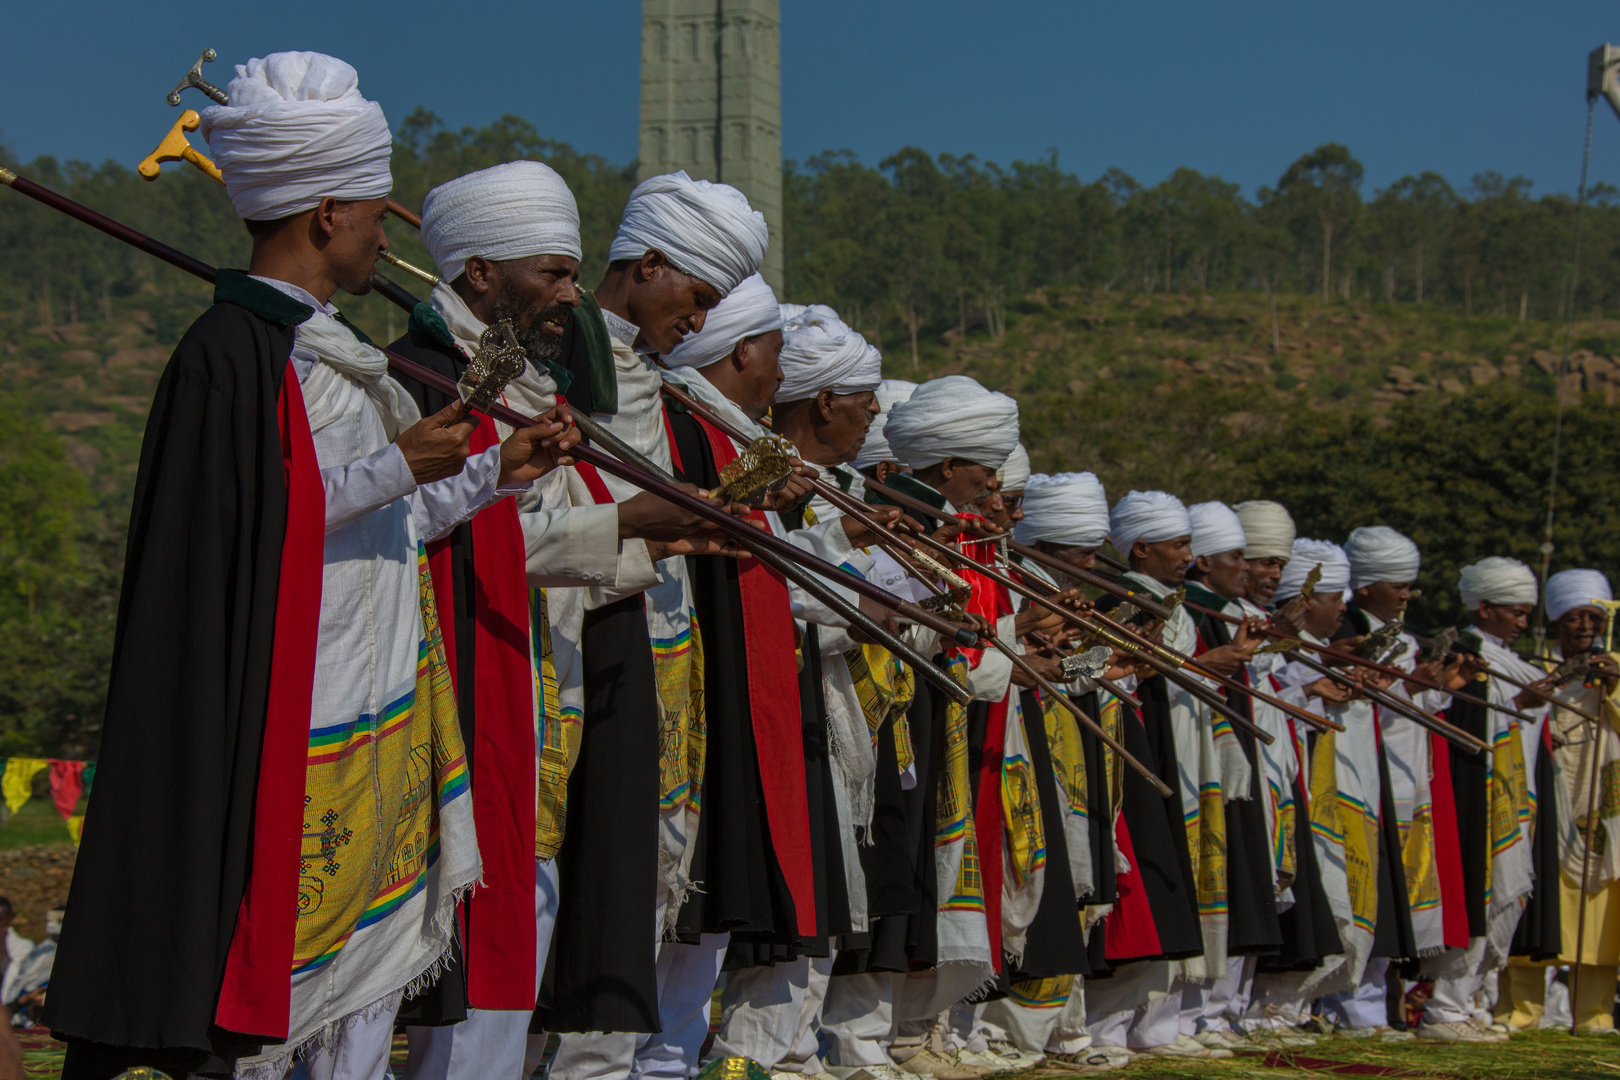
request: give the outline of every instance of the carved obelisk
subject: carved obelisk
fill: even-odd
[[[780,103],[779,0],[643,0],[642,68],[639,145],[640,178],[684,168],[693,177],[723,182],[739,188],[768,221],[771,243],[762,274],[780,295],[782,287],[782,177]]]

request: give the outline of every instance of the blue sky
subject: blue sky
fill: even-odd
[[[1004,162],[1057,150],[1061,165],[1089,180],[1114,165],[1151,184],[1182,164],[1239,182],[1248,193],[1276,179],[1291,160],[1322,141],[1343,141],[1367,165],[1368,194],[1404,174],[1432,168],[1462,186],[1481,169],[1526,175],[1540,191],[1574,191],[1580,162],[1585,54],[1605,39],[1620,42],[1620,5],[1592,0],[1366,0],[1352,5],[1298,0],[1219,4],[1138,0],[1030,0],[993,4],[946,0],[782,0],[784,149],[790,159],[847,147],[872,164],[904,144]],[[473,5],[398,0],[376,5],[288,0],[275,4],[61,0],[8,8],[6,64],[0,66],[0,140],[24,160],[38,154],[135,164],[174,120],[162,97],[205,44],[220,51],[211,76],[223,85],[234,62],[281,48],[320,49],[355,63],[364,89],[396,120],[423,104],[454,125],[484,123],[507,111],[529,118],[544,133],[623,163],[635,155],[640,4],[633,0],[489,0]],[[1620,184],[1620,122],[1601,104],[1594,141],[1593,178]]]

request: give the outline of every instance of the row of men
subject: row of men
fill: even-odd
[[[758,275],[768,240],[764,222],[737,190],[672,173],[633,191],[596,290],[579,289],[579,212],[563,179],[539,162],[516,161],[450,180],[425,200],[421,234],[442,279],[388,352],[459,381],[496,327],[509,327],[528,361],[501,401],[537,424],[478,421],[434,384],[389,375],[389,360],[330,301],[369,289],[391,183],[388,124],[347,64],[317,53],[280,53],[243,65],[202,128],[254,245],[247,273],[226,271],[162,377],[143,445],[100,761],[45,1020],[69,1045],[64,1077],[108,1077],[135,1063],[182,1075],[283,1076],[296,1056],[313,1077],[381,1077],[396,1023],[410,1030],[413,1077],[531,1076],[556,1033],[547,1074],[560,1079],[695,1075],[723,971],[723,1021],[709,1053],[800,1075],[961,1080],[1060,1056],[1070,1068],[1113,1068],[1137,1051],[1216,1057],[1255,1032],[1290,1041],[1315,1000],[1349,1027],[1380,1031],[1390,960],[1439,978],[1425,1031],[1443,1039],[1499,1038],[1473,1021],[1482,982],[1512,954],[1568,959],[1553,882],[1584,834],[1543,785],[1579,790],[1594,747],[1611,763],[1612,732],[1552,751],[1547,682],[1509,649],[1537,598],[1534,575],[1510,559],[1485,559],[1462,574],[1482,659],[1420,656],[1411,634],[1391,634],[1389,682],[1258,652],[1268,617],[1308,645],[1368,636],[1400,617],[1419,566],[1415,545],[1386,527],[1357,530],[1346,547],[1300,538],[1277,503],[1185,505],[1166,493],[1133,491],[1111,507],[1091,474],[1030,475],[1013,400],[957,375],[915,386],[882,379],[879,352],[827,307],[782,304]],[[727,530],[617,474],[574,461],[571,411],[591,418],[637,459],[705,496],[765,429],[792,444],[797,471],[758,506],[712,501],[834,568],[832,598],[748,557]],[[1117,636],[1090,678],[1062,665],[1095,610],[1076,587],[1109,542],[1130,564],[1119,584],[1172,606],[1167,619],[1126,619],[1218,680],[1166,672],[1162,652]],[[1547,600],[1569,654],[1592,648],[1608,586],[1588,570],[1554,576]],[[909,602],[955,584],[982,649],[894,615],[843,577],[855,574]],[[1371,698],[1387,690],[1488,742],[1485,755],[1457,749]],[[953,578],[919,566],[888,532],[902,521],[971,559]],[[1617,927],[1593,932],[1591,994],[1612,993]],[[966,691],[953,697],[900,657],[901,642]],[[1614,672],[1601,664],[1585,694],[1606,707]],[[1009,560],[996,536],[1009,532],[1041,557]],[[1598,889],[1594,927],[1615,920]],[[1508,986],[1532,1010],[1530,976]]]

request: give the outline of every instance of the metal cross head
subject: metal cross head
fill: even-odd
[[[1357,650],[1358,654],[1365,657],[1374,657],[1388,649],[1390,643],[1398,639],[1403,629],[1403,620],[1396,618],[1366,635],[1362,640]]]
[[[1288,637],[1272,640],[1262,645],[1255,650],[1255,654],[1285,653],[1299,648],[1303,643],[1297,638]]]
[[[1094,678],[1105,673],[1113,654],[1111,648],[1099,645],[1088,648],[1081,652],[1064,657],[1061,662],[1062,672],[1065,681],[1072,681],[1079,677]]]
[[[487,327],[480,337],[478,351],[458,383],[465,395],[466,410],[486,412],[508,383],[523,373],[527,364],[527,354],[516,340],[509,320],[503,320],[493,326]]]
[[[216,50],[207,47],[199,56],[197,60],[165,98],[169,105],[178,107],[181,103],[183,91],[187,88],[194,88],[203,92],[217,104],[224,105],[229,102],[226,92],[205,79],[202,73],[202,64],[214,61],[217,57]]]
[[[1446,627],[1432,638],[1429,646],[1423,658],[1425,662],[1438,659],[1443,660],[1449,655],[1458,638],[1458,632],[1455,627]]]
[[[1300,596],[1308,598],[1314,596],[1316,586],[1320,583],[1323,572],[1323,565],[1319,562],[1308,572],[1300,591]]]
[[[1391,664],[1405,654],[1410,647],[1410,643],[1404,638],[1395,640],[1389,650],[1381,657],[1375,658],[1378,662],[1387,666]]]
[[[714,493],[739,502],[756,505],[767,491],[781,490],[793,472],[791,459],[795,452],[793,445],[782,436],[766,435],[755,439],[731,462],[720,470],[720,483]]]

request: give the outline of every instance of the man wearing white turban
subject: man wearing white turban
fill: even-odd
[[[360,96],[352,67],[317,53],[288,53],[246,63],[204,122],[233,201],[254,239],[248,274],[220,271],[213,306],[188,332],[165,373],[147,430],[100,765],[101,772],[47,1014],[70,1040],[69,1075],[109,1075],[136,1063],[190,1075],[211,1052],[234,1062],[239,1077],[281,1076],[300,1053],[313,1077],[383,1075],[399,996],[449,959],[456,902],[482,873],[447,662],[421,547],[502,497],[526,492],[556,461],[543,441],[563,435],[563,425],[544,422],[468,459],[469,426],[447,409],[424,421],[376,348],[329,303],[336,291],[365,292],[379,251],[390,140],[380,109]]]
[[[1542,852],[1537,862],[1537,891],[1550,893],[1551,878],[1559,881],[1558,955],[1543,942],[1540,956],[1518,957],[1502,973],[1495,1017],[1513,1030],[1534,1028],[1541,1022],[1546,983],[1544,962],[1579,966],[1578,988],[1572,985],[1574,1019],[1582,1033],[1612,1033],[1617,964],[1620,960],[1620,851],[1606,839],[1620,834],[1620,809],[1605,783],[1620,771],[1620,666],[1604,642],[1609,612],[1600,602],[1613,600],[1611,585],[1602,571],[1572,568],[1554,574],[1546,582],[1545,605],[1554,631],[1549,668],[1584,657],[1590,665],[1588,679],[1573,683],[1554,701],[1552,721],[1563,742],[1556,751],[1555,799],[1540,798],[1537,807],[1555,801],[1557,817],[1556,870],[1545,865],[1554,852]],[[1603,719],[1597,724],[1562,706],[1563,700]],[[1521,920],[1520,935],[1524,936],[1533,906]],[[1544,842],[1546,824],[1537,823],[1538,844]],[[1587,852],[1588,835],[1595,841]]]
[[[401,1018],[435,1022],[410,1029],[415,1076],[422,1080],[518,1073],[535,1042],[542,1051],[545,1037],[527,1034],[558,904],[555,857],[565,823],[568,767],[578,753],[583,687],[580,641],[586,611],[658,583],[653,562],[672,553],[666,541],[697,521],[649,493],[597,506],[578,471],[565,468],[521,500],[498,503],[457,528],[431,556],[436,591],[462,669],[457,680],[459,715],[468,746],[475,816],[483,824],[484,887],[469,898],[457,974],[405,1008]],[[573,196],[558,174],[538,161],[516,161],[465,175],[432,190],[424,203],[422,235],[444,278],[391,350],[459,382],[489,326],[507,322],[529,362],[503,392],[505,403],[528,415],[544,414],[574,375],[560,364],[564,334],[579,313],[600,319],[576,286],[580,252],[578,215]],[[439,392],[402,379],[422,410],[432,411],[449,402]],[[477,450],[510,430],[497,421],[471,437]],[[553,674],[557,693],[540,701],[531,690]],[[548,634],[534,635],[529,612],[545,613]],[[512,627],[523,627],[534,640],[514,639]]]
[[[955,375],[927,381],[891,410],[883,430],[894,459],[912,469],[915,482],[899,484],[906,493],[920,495],[944,509],[946,504],[958,510],[970,507],[987,490],[996,473],[1018,445],[1017,403],[1005,395],[988,390],[968,376]]]
[[[584,738],[569,784],[568,830],[558,857],[560,897],[548,986],[536,1018],[548,1030],[564,1033],[550,1069],[573,1080],[625,1076],[635,1064],[639,1033],[660,1026],[660,987],[670,984],[679,949],[660,957],[659,942],[677,923],[681,905],[693,890],[690,870],[699,806],[691,784],[689,748],[702,731],[701,627],[692,620],[694,601],[685,557],[674,554],[656,563],[660,581],[640,595],[619,599],[588,612],[584,629]],[[611,393],[594,400],[594,418],[662,469],[675,472],[656,355],[673,353],[685,338],[703,330],[708,312],[759,270],[767,243],[765,223],[736,189],[675,173],[650,178],[633,189],[595,296],[612,370]],[[627,501],[640,489],[615,477],[592,475],[591,491],[598,502]],[[645,926],[646,937],[626,929]]]
[[[1339,826],[1314,829],[1314,857],[1342,947],[1343,961],[1324,963],[1305,978],[1301,991],[1306,998],[1323,995],[1338,1021],[1361,1024],[1361,1014],[1347,1015],[1345,1006],[1364,983],[1369,966],[1374,967],[1373,980],[1382,979],[1383,965],[1374,957],[1391,955],[1382,950],[1386,937],[1409,942],[1404,877],[1388,851],[1399,851],[1399,844],[1389,845],[1382,831],[1383,805],[1382,759],[1373,708],[1352,689],[1298,663],[1286,666],[1274,677],[1288,689],[1283,696],[1298,704],[1311,697],[1319,698],[1318,710],[1343,725],[1346,730],[1315,735],[1303,771],[1308,775],[1309,811],[1313,822],[1333,821],[1336,805]],[[1329,541],[1297,538],[1276,592],[1277,603],[1298,606],[1299,638],[1308,645],[1325,644],[1341,634],[1352,565],[1342,548]],[[1315,572],[1319,577],[1308,595],[1305,587]]]
[[[884,432],[889,414],[895,405],[908,399],[917,387],[916,383],[901,379],[886,378],[881,380],[875,393],[879,411],[868,430],[863,444],[852,465],[863,473],[869,473],[882,484],[887,476],[898,468]]]
[[[869,727],[849,657],[855,655],[865,673],[868,655],[850,636],[844,620],[793,586],[777,594],[787,602],[803,662],[796,685],[770,690],[754,669],[772,664],[759,638],[711,652],[711,687],[737,676],[745,660],[749,682],[734,695],[756,731],[771,718],[789,713],[803,731],[793,739],[795,769],[761,759],[760,770],[778,784],[794,773],[808,798],[810,850],[822,855],[808,866],[816,895],[797,908],[806,927],[795,948],[768,943],[769,925],[748,928],[750,940],[731,944],[720,1028],[710,1053],[715,1057],[748,1057],[775,1073],[820,1071],[815,1032],[828,989],[836,940],[847,933],[870,931],[865,871],[875,853],[857,843],[857,826],[870,829],[878,788],[898,785],[898,777],[877,778],[881,741]],[[773,432],[791,442],[799,459],[823,480],[858,496],[858,475],[841,467],[852,459],[875,412],[880,356],[826,306],[781,305],[780,386],[773,382],[775,405],[764,395],[748,404],[748,387],[720,377],[711,384],[677,370],[666,374],[749,435],[764,435],[755,422],[770,406]],[[803,507],[760,515],[773,532],[854,573],[875,579],[873,556],[856,546],[869,541],[865,527],[819,496]],[[724,565],[701,567],[693,560],[700,604],[706,595],[730,601],[729,610],[700,607],[699,619],[712,642],[723,627],[764,617],[755,584]],[[708,481],[739,445],[697,418],[675,413],[670,419],[689,480]],[[730,736],[713,703],[709,711],[711,740],[753,741],[746,733]],[[707,897],[691,902],[708,920],[723,915],[722,902]],[[707,1025],[694,1022],[690,1055],[693,1062]],[[693,992],[702,1020],[707,1021],[707,996]],[[795,665],[790,641],[781,663],[790,674]],[[719,875],[710,872],[705,891],[714,893]],[[773,839],[783,835],[779,821],[766,830]],[[898,517],[898,510],[877,510],[879,518]],[[715,310],[720,314],[732,303],[735,293]],[[749,891],[743,883],[731,879],[730,888]],[[704,848],[714,866],[712,838]],[[796,860],[778,857],[783,866],[799,866]],[[717,813],[706,797],[705,816]],[[718,964],[707,970],[712,985]],[[696,341],[711,332],[712,319]]]
[[[1215,805],[1204,806],[1199,824],[1199,842],[1205,849],[1226,851],[1225,880],[1200,880],[1200,906],[1206,942],[1205,971],[1215,980],[1208,985],[1183,987],[1182,1029],[1192,1028],[1193,1039],[1212,1049],[1236,1046],[1232,1022],[1246,1010],[1257,957],[1274,953],[1283,943],[1277,908],[1268,798],[1262,798],[1261,757],[1253,733],[1233,728],[1225,717],[1211,716],[1216,754],[1230,758],[1222,772],[1222,821],[1214,821]],[[1198,610],[1191,614],[1198,633],[1201,661],[1247,685],[1255,683],[1248,664],[1263,639],[1240,603],[1248,588],[1247,539],[1237,514],[1222,502],[1205,502],[1188,507],[1194,565],[1188,572],[1187,598],[1191,603],[1244,620],[1235,628]],[[1232,690],[1224,694],[1227,706],[1250,723],[1263,721],[1263,703]]]
[[[1080,569],[1095,569],[1097,553],[1107,541],[1110,524],[1106,494],[1100,481],[1090,472],[1077,473],[1035,474],[1026,482],[1022,507],[1024,516],[1015,529],[1015,538],[1023,544],[1032,544],[1044,553],[1070,561]]]
[[[1290,559],[1296,532],[1294,523],[1286,508],[1275,502],[1264,500],[1252,500],[1237,505],[1234,509],[1243,528],[1246,541],[1245,556],[1249,563],[1250,578],[1247,599],[1261,611],[1270,610],[1280,572]]]
[[[1487,756],[1452,749],[1449,761],[1459,840],[1462,890],[1467,909],[1470,940],[1467,948],[1452,948],[1427,964],[1425,971],[1435,976],[1435,988],[1418,1035],[1442,1041],[1496,1041],[1505,1035],[1479,1027],[1473,1019],[1478,995],[1490,973],[1505,967],[1521,912],[1533,887],[1532,829],[1533,808],[1520,794],[1535,791],[1534,762],[1547,712],[1544,694],[1509,683],[1497,673],[1531,686],[1545,674],[1520,658],[1511,645],[1525,630],[1539,594],[1535,572],[1518,560],[1494,555],[1464,567],[1459,574],[1459,593],[1473,620],[1460,639],[1466,650],[1475,652],[1493,669],[1469,688],[1475,696],[1530,714],[1530,722],[1460,699],[1447,712],[1447,720],[1494,747]],[[1514,807],[1513,820],[1524,824],[1510,827],[1492,808],[1504,798]]]
[[[1372,707],[1378,723],[1387,785],[1384,796],[1385,817],[1396,822],[1401,843],[1386,845],[1379,855],[1400,860],[1412,937],[1410,950],[1421,956],[1434,956],[1445,949],[1445,919],[1439,867],[1458,858],[1456,851],[1438,849],[1433,813],[1430,733],[1406,717],[1375,703]],[[1458,670],[1447,671],[1444,657],[1422,663],[1416,638],[1400,626],[1421,565],[1420,550],[1411,539],[1386,525],[1354,529],[1344,547],[1351,566],[1353,601],[1345,611],[1346,632],[1360,638],[1375,632],[1395,635],[1369,658],[1433,681],[1448,683]],[[1386,971],[1392,952],[1376,947],[1354,994],[1338,995],[1327,1010],[1343,1026],[1363,1031],[1387,1030]],[[1410,701],[1423,712],[1438,713],[1450,706],[1451,695],[1399,680],[1387,692]],[[1384,940],[1390,920],[1401,913],[1386,906],[1378,935]]]
[[[1134,691],[1143,704],[1140,724],[1121,724],[1126,748],[1141,760],[1156,759],[1160,777],[1179,797],[1165,800],[1143,781],[1126,773],[1123,783],[1122,815],[1135,850],[1132,891],[1141,890],[1148,900],[1160,948],[1156,954],[1121,957],[1114,977],[1086,986],[1087,1026],[1098,1046],[1121,1046],[1177,1056],[1229,1056],[1230,1050],[1207,1048],[1181,1030],[1180,1014],[1185,984],[1179,973],[1172,976],[1170,959],[1200,966],[1211,940],[1204,932],[1199,913],[1199,892],[1190,853],[1200,819],[1200,787],[1205,780],[1220,783],[1206,709],[1186,690],[1157,675],[1139,680]],[[1121,580],[1159,600],[1182,586],[1191,557],[1191,520],[1181,500],[1163,491],[1131,491],[1113,507],[1109,535],[1116,550],[1129,561],[1131,569]],[[1170,648],[1189,654],[1196,648],[1196,630],[1188,612],[1179,604],[1163,627],[1160,638]],[[1217,977],[1199,967],[1196,980]]]

